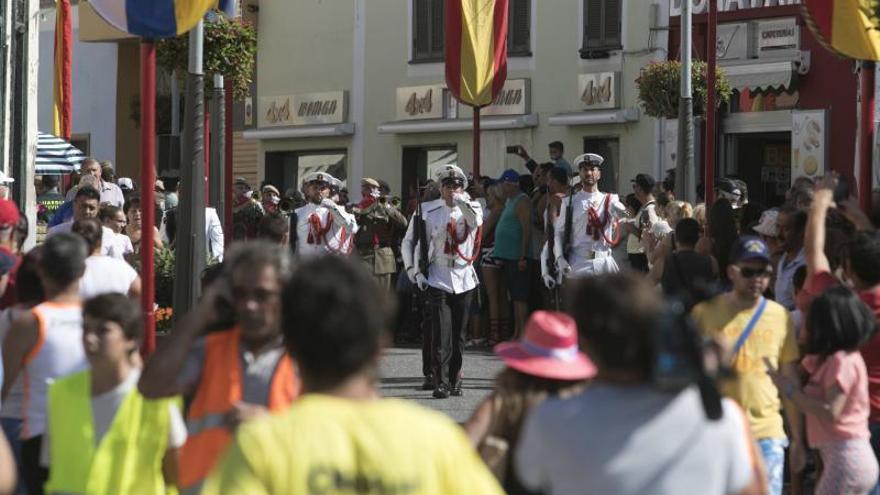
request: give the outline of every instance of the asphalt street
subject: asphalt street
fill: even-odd
[[[501,361],[493,355],[489,349],[477,350],[467,350],[464,357],[464,367],[463,396],[444,399],[433,399],[431,391],[422,391],[423,376],[421,370],[421,348],[411,348],[395,347],[387,350],[381,364],[381,391],[384,396],[413,400],[420,404],[448,414],[454,421],[464,422],[476,407],[492,390],[494,378],[503,367]]]

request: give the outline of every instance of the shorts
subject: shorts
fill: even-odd
[[[503,279],[512,301],[525,302],[529,301],[530,285],[530,268],[533,261],[527,260],[528,266],[526,270],[520,271],[518,267],[519,260],[502,260],[503,264],[502,267]]]
[[[760,448],[769,484],[769,493],[772,495],[782,495],[782,491],[785,461],[785,450],[788,445],[787,439],[783,438],[763,438],[758,440],[758,444]]]

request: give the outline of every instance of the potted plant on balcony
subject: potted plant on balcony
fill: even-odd
[[[654,117],[674,119],[678,117],[679,107],[681,62],[673,61],[652,62],[641,69],[640,75],[635,81],[638,88],[638,97],[647,115]],[[705,111],[707,96],[707,64],[702,61],[694,61],[691,68],[694,115],[702,115]],[[729,102],[733,92],[729,82],[721,69],[716,66],[716,79],[715,83],[716,101],[718,106]]]

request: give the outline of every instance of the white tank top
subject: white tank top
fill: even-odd
[[[51,382],[58,378],[84,369],[88,366],[82,343],[82,309],[80,304],[60,304],[47,302],[33,308],[32,312],[38,320],[39,334],[37,344],[25,358],[25,364],[23,380],[24,390],[24,423],[21,438],[27,439],[42,435],[46,430],[47,407],[47,391]]]

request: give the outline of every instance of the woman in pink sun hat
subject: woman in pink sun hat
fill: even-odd
[[[508,493],[521,493],[522,489],[512,471],[511,454],[515,448],[523,421],[530,410],[548,397],[555,396],[567,397],[579,391],[596,373],[596,367],[583,352],[578,349],[578,334],[575,321],[566,314],[548,311],[535,311],[526,324],[523,337],[519,341],[498,344],[493,350],[507,366],[496,378],[494,391],[475,411],[465,425],[466,431],[482,457],[497,476]]]

